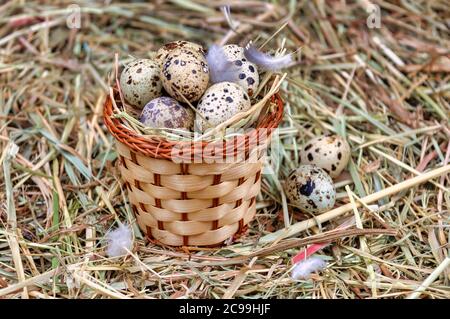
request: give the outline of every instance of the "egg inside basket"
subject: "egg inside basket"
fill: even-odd
[[[133,112],[140,109],[127,102],[119,84],[111,88],[104,106],[104,121],[109,131],[115,139],[120,173],[128,193],[129,202],[140,228],[148,237],[158,243],[175,246],[211,246],[220,244],[244,230],[246,225],[252,220],[256,212],[256,197],[260,191],[261,171],[265,161],[266,150],[273,132],[277,127],[283,115],[283,103],[278,93],[279,87],[285,76],[267,71],[252,95],[250,107],[242,111],[233,103],[236,96],[232,95],[224,96],[222,100],[228,104],[228,109],[238,110],[212,125],[208,122],[210,110],[206,115],[199,115],[199,105],[206,100],[210,103],[221,100],[207,91],[214,85],[221,85],[221,92],[230,91],[234,84],[209,83],[205,92],[197,99],[201,102],[192,102],[175,86],[174,92],[169,93],[165,85],[164,92],[173,97],[181,93],[181,99],[185,100],[183,107],[189,108],[195,115],[195,124],[193,128],[150,127],[143,124],[142,111],[139,118]],[[163,78],[165,69],[163,65],[160,72]],[[151,109],[157,108],[155,103]]]

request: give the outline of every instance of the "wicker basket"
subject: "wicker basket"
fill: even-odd
[[[265,150],[270,138],[270,132],[278,126],[282,116],[283,104],[278,94],[271,97],[271,102],[275,104],[275,110],[259,121],[257,129],[240,138],[234,138],[233,143],[224,144],[222,154],[215,154],[214,150],[208,157],[203,151],[213,143],[220,142],[183,142],[170,141],[157,137],[140,136],[124,126],[121,119],[112,117],[113,109],[111,98],[107,98],[104,107],[104,121],[110,132],[115,137],[119,159],[119,168],[128,193],[130,203],[140,228],[149,238],[167,245],[178,246],[212,246],[220,244],[242,230],[254,217],[256,210],[256,197],[260,190],[261,170],[264,160]],[[175,161],[172,155],[174,146],[180,148],[187,149],[191,152],[181,152],[181,157],[195,162],[190,163]],[[214,163],[214,159],[231,154],[236,157],[233,163]],[[264,142],[259,143],[261,128],[266,128],[269,133]],[[253,139],[258,139],[258,147],[250,149],[248,142]],[[237,150],[245,150],[242,160],[237,160]],[[201,162],[197,161],[200,156]]]

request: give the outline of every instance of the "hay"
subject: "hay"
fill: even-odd
[[[59,1],[51,6],[45,1],[9,2],[0,6],[0,175],[0,298],[406,298],[449,298],[449,217],[450,201],[448,165],[450,154],[450,112],[448,6],[444,1],[374,2],[382,8],[381,28],[367,28],[370,2],[319,1],[233,2],[231,9],[234,31],[230,29],[218,2],[178,0],[138,3],[82,6],[81,29],[69,29],[65,23],[71,1]],[[134,219],[114,165],[116,157],[112,141],[101,120],[102,103],[114,81],[113,59],[116,51],[121,62],[134,57],[147,57],[163,43],[181,38],[188,39],[207,45],[211,43],[245,43],[254,39],[266,48],[284,47],[290,53],[301,47],[301,59],[289,70],[281,89],[286,105],[286,116],[279,133],[280,151],[271,153],[274,175],[265,175],[257,202],[258,214],[246,233],[220,249],[161,247],[145,240],[134,225],[135,247],[128,257],[106,258],[104,235],[120,222],[133,224]],[[339,215],[317,218],[303,214],[286,204],[281,185],[290,170],[298,165],[298,150],[307,139],[323,133],[338,133],[347,137],[354,151],[347,171],[337,181]],[[326,269],[307,280],[297,281],[290,278],[291,258],[308,245],[319,242],[332,242],[318,253],[328,264]],[[354,216],[355,227],[333,230],[349,216]],[[280,236],[285,226],[293,227],[295,238]],[[370,202],[364,200],[373,193],[382,194]]]

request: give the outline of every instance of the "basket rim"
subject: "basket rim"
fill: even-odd
[[[181,146],[190,148],[192,156],[190,157],[198,156],[197,152],[202,152],[204,148],[213,143],[217,143],[217,141],[170,141],[163,137],[153,137],[140,135],[124,126],[119,118],[113,118],[113,106],[111,97],[108,93],[104,102],[103,113],[103,120],[111,135],[118,141],[124,144],[134,151],[142,155],[157,159],[172,160],[172,148]],[[236,149],[243,146],[247,151],[249,138],[255,137],[255,130],[257,137],[261,129],[267,130],[267,138],[269,138],[273,129],[277,128],[282,119],[283,115],[284,104],[278,91],[270,99],[267,103],[271,102],[276,104],[276,110],[263,118],[255,129],[248,133],[244,134],[245,139],[236,145],[231,153],[236,155]],[[218,141],[225,144],[225,141]],[[205,156],[201,155],[202,159]]]

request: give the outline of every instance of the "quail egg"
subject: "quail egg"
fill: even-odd
[[[350,147],[346,140],[337,135],[324,135],[312,139],[305,144],[300,154],[301,164],[314,164],[322,168],[333,178],[334,178],[340,175],[347,165],[350,158],[351,152]]]
[[[216,126],[224,122],[240,112],[248,110],[251,106],[250,99],[242,87],[235,83],[229,82],[221,82],[211,86],[211,87],[207,89],[197,106],[198,113],[206,119],[207,123],[199,116],[197,118],[197,125],[200,130],[205,130],[208,128],[208,124],[212,126]]]
[[[226,56],[239,70],[238,77],[234,82],[235,82],[244,88],[250,96],[253,96],[253,93],[255,93],[259,85],[259,76],[257,66],[246,59],[244,55],[244,48],[240,47],[241,46],[231,44],[223,47],[224,52]]]
[[[160,78],[160,68],[155,61],[147,59],[138,59],[126,65],[120,76],[120,84],[122,92],[127,102],[136,107],[142,108],[147,102],[161,95],[162,85]]]
[[[194,118],[194,111],[188,107],[190,106],[184,106],[174,99],[166,96],[163,96],[152,100],[145,105],[139,118],[140,122],[144,124],[145,126],[153,128],[162,128],[185,129],[189,130],[193,128]]]
[[[292,204],[310,213],[322,213],[331,209],[335,205],[336,191],[332,179],[324,170],[317,166],[313,165],[301,165],[289,175],[285,184],[286,196]]]
[[[234,44],[230,44],[222,47],[224,52],[228,59],[232,61],[237,60],[245,59],[244,50],[244,48]]]
[[[163,63],[163,66],[161,71],[162,83],[164,88],[170,96],[181,102],[185,102],[183,96],[190,102],[194,102],[200,99],[200,98],[208,87],[209,77],[209,69],[205,57],[187,49],[179,48],[181,49],[175,49],[168,53]]]
[[[164,45],[157,51],[155,59],[162,68],[163,63],[169,52],[173,51],[173,50],[181,48],[189,50],[200,54],[204,56],[205,52],[202,46],[198,44],[195,43],[182,40],[178,40],[180,41],[176,41],[168,43]]]

